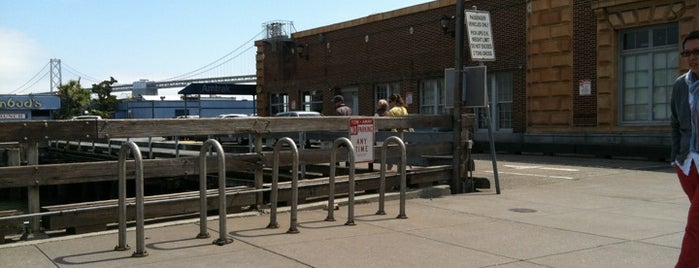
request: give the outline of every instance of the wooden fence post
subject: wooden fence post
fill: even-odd
[[[28,187],[28,213],[40,213],[40,187],[37,179],[34,185]],[[39,159],[38,142],[33,141],[21,143],[23,148],[24,148],[27,165],[39,165]],[[28,231],[30,235],[34,234],[35,235],[41,233],[40,224],[40,216],[30,218],[29,224],[29,229]]]
[[[254,170],[254,181],[256,189],[261,189],[263,186],[263,167],[260,167]],[[255,153],[262,155],[262,134],[254,134],[254,143]],[[256,193],[256,203],[258,208],[264,204],[263,192]]]

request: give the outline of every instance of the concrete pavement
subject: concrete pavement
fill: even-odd
[[[674,267],[685,224],[688,203],[669,164],[657,162],[571,157],[519,156],[499,156],[498,168],[502,194],[496,195],[492,189],[476,193],[448,195],[443,187],[411,192],[415,197],[408,199],[406,209],[407,219],[397,219],[399,203],[395,193],[386,204],[387,215],[375,215],[378,206],[374,196],[362,196],[355,207],[355,226],[346,226],[347,206],[343,203],[334,214],[336,221],[326,222],[327,210],[319,209],[323,204],[309,204],[298,215],[300,234],[287,234],[290,213],[278,214],[279,229],[266,229],[270,215],[255,213],[228,216],[227,229],[234,242],[223,246],[212,245],[212,241],[218,238],[218,221],[214,215],[208,222],[211,238],[201,239],[193,238],[199,233],[198,219],[147,226],[145,232],[147,257],[135,258],[130,256],[136,246],[134,229],[129,229],[127,240],[132,249],[127,251],[113,251],[118,242],[116,231],[12,243],[0,246],[0,267],[202,267],[483,267],[529,268],[544,267]],[[477,155],[475,176],[493,178],[493,169],[488,155]]]

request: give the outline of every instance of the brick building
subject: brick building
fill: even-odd
[[[562,152],[610,155],[626,152],[631,155],[644,154],[662,158],[669,154],[669,99],[672,81],[687,67],[678,54],[682,36],[692,30],[699,29],[699,0],[477,0],[465,2],[464,7],[490,11],[496,60],[485,62],[497,148],[520,152],[527,151]],[[268,115],[287,110],[315,110],[331,116],[334,110],[330,98],[341,93],[356,115],[373,115],[377,100],[398,92],[408,101],[410,114],[451,114],[447,100],[452,97],[445,93],[444,70],[455,65],[455,42],[453,33],[442,27],[441,20],[455,15],[455,0],[440,0],[321,27],[286,34],[272,35],[257,42],[258,96],[258,115]],[[479,119],[473,134],[477,142],[487,141],[485,109],[464,109],[476,113]],[[479,65],[469,59],[467,45],[464,50],[464,65]]]

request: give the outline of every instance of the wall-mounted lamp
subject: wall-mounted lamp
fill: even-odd
[[[300,59],[301,58],[308,59],[308,44],[300,44],[296,47],[296,51]]]
[[[455,18],[456,17],[452,16],[443,15],[440,20],[440,25],[444,33],[445,34],[449,34],[453,36],[455,35]]]

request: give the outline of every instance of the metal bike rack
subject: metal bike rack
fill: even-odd
[[[141,153],[137,144],[132,141],[127,141],[121,148],[119,152],[118,167],[118,190],[119,194],[118,203],[119,224],[118,243],[114,250],[121,251],[127,250],[130,248],[126,243],[126,177],[125,179],[126,167],[125,160],[130,151],[134,157],[136,176],[136,189],[135,193],[136,211],[136,241],[137,243],[136,250],[131,257],[144,257],[149,255],[144,248],[144,243],[145,239],[144,232],[144,190],[143,161]]]
[[[398,165],[398,171],[401,175],[400,190],[400,211],[397,218],[403,219],[407,218],[405,211],[406,201],[406,190],[407,186],[406,177],[406,162],[407,156],[405,143],[398,136],[391,136],[386,139],[382,145],[381,154],[380,186],[379,189],[379,207],[376,213],[378,215],[385,215],[384,205],[386,186],[386,153],[390,142],[398,144],[401,150],[401,154],[400,165]]]
[[[328,206],[328,215],[325,221],[335,221],[334,214],[335,177],[336,169],[336,154],[340,145],[344,144],[347,146],[349,158],[349,169],[348,210],[348,219],[345,225],[355,225],[354,220],[354,210],[355,174],[355,149],[351,141],[348,138],[342,137],[335,140],[332,147],[331,154],[329,178],[329,193]]]
[[[299,233],[297,226],[298,187],[298,168],[299,164],[298,155],[298,149],[294,141],[290,137],[285,137],[278,140],[274,146],[273,163],[272,187],[270,197],[271,208],[270,215],[270,222],[267,228],[279,228],[276,215],[277,213],[278,188],[279,172],[279,151],[284,143],[288,144],[292,153],[292,188],[291,203],[290,226],[287,233]]]
[[[212,243],[222,246],[233,242],[233,239],[227,237],[226,223],[227,215],[226,180],[225,155],[221,145],[216,139],[209,139],[201,146],[199,158],[200,182],[200,232],[197,236],[197,238],[209,238],[210,236],[207,230],[207,189],[206,185],[207,175],[207,153],[212,147],[216,150],[218,162],[218,192],[219,204],[218,208],[219,212],[219,238]]]

